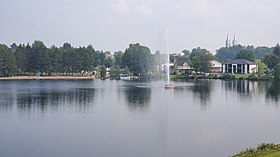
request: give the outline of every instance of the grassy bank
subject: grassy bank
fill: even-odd
[[[171,75],[170,78],[173,79],[236,79],[253,80],[269,80],[274,78],[271,76],[266,75],[250,74],[209,74],[207,75]]]
[[[0,80],[80,80],[93,79],[96,77],[92,76],[38,76],[40,77],[34,76],[16,76],[12,77],[0,77]]]
[[[252,148],[246,149],[246,150],[239,153],[231,157],[280,157],[280,145],[278,144],[262,144],[258,146],[256,147],[258,148]]]

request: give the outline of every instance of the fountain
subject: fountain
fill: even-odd
[[[167,84],[165,85],[165,89],[172,89],[172,85],[170,83],[170,62],[169,51],[170,53],[169,43],[167,30],[167,28],[165,32],[166,34],[167,49],[167,65],[165,66],[167,66],[166,70],[167,76]]]

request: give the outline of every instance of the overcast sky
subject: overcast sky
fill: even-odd
[[[232,40],[234,34],[236,34],[238,42],[243,45],[266,46],[274,46],[279,42],[280,28],[280,0],[169,0],[62,0],[1,0],[0,11],[0,43],[10,45],[14,42],[18,44],[21,43],[32,43],[36,40],[41,40],[49,47],[52,45],[60,46],[67,41],[74,46],[85,46],[92,44],[95,49],[114,52],[119,50],[124,51],[130,43],[139,43],[150,48],[152,52],[159,50],[166,53],[166,43],[165,30],[167,27],[170,45],[170,51],[175,52],[180,52],[184,49],[190,50],[195,47],[200,47],[208,49],[213,53],[219,48],[224,45],[227,32]]]

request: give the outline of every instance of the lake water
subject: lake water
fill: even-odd
[[[226,81],[218,80],[207,80],[173,81],[174,90],[164,90],[164,82],[160,81],[150,82],[143,82],[102,80],[47,81],[36,80],[32,81],[0,81],[0,157],[119,157],[227,157],[248,147],[252,147],[264,142],[280,143],[280,102],[280,82],[253,82],[241,80]]]

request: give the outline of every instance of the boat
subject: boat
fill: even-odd
[[[130,80],[132,78],[127,74],[120,74],[120,79],[123,80]]]

